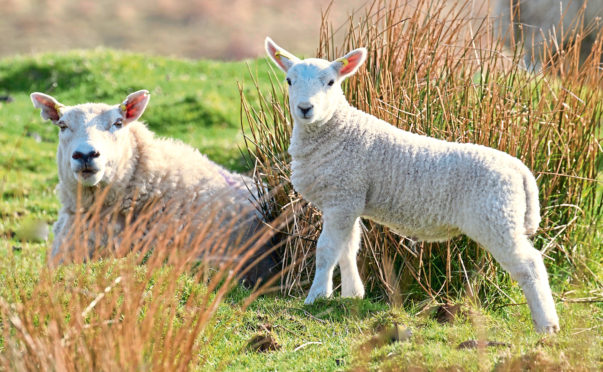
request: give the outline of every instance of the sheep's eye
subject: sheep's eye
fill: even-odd
[[[291,80],[289,79],[291,78],[288,78],[286,79],[289,86],[293,85],[292,84]]]
[[[123,123],[123,120],[121,119],[117,119],[113,124],[114,127],[118,129],[122,127]]]
[[[63,130],[68,129],[68,127],[66,123],[62,120],[57,123],[58,127],[59,125],[60,131],[65,131]]]
[[[328,86],[333,86],[334,82],[334,80],[330,80],[328,83]]]

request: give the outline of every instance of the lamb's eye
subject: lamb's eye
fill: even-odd
[[[118,129],[120,129],[123,125],[123,120],[121,119],[117,119],[113,124],[114,127]]]
[[[67,129],[68,129],[68,127],[66,123],[62,120],[57,123],[57,124],[59,127],[61,132]]]
[[[334,80],[330,80],[328,83],[328,86],[333,86],[334,82]]]
[[[291,78],[288,78],[286,79],[289,86],[293,85],[292,84],[291,80],[289,79]]]

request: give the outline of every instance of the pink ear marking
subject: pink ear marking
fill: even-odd
[[[357,52],[356,53],[352,53],[346,57],[343,57],[337,60],[337,61],[342,63],[343,65],[339,72],[339,74],[346,75],[353,72],[358,66],[363,57],[363,53]]]

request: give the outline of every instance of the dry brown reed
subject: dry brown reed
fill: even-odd
[[[219,216],[219,210],[203,211],[204,221],[200,225],[193,217],[200,212],[200,207],[188,207],[183,202],[154,203],[144,206],[136,217],[128,216],[122,231],[113,233],[109,226],[115,223],[116,213],[103,211],[104,193],[99,193],[98,199],[92,207],[80,213],[72,229],[71,240],[64,245],[72,250],[61,257],[64,263],[57,268],[44,267],[34,281],[22,283],[16,282],[4,283],[6,297],[0,297],[0,309],[3,349],[0,359],[0,370],[74,371],[79,370],[126,371],[131,370],[186,370],[203,366],[205,362],[204,348],[216,331],[211,325],[219,305],[230,290],[251,267],[250,262],[260,261],[268,252],[265,248],[279,222],[259,231],[245,242],[239,238],[235,221],[226,225]],[[242,306],[242,310],[275,282],[275,278],[259,285]],[[88,260],[85,264],[69,264]]]
[[[493,27],[489,19],[472,14],[470,0],[454,3],[423,0],[411,1],[374,1],[368,5],[365,12],[336,29],[323,16],[316,56],[331,60],[363,45],[369,52],[365,66],[344,84],[344,91],[351,104],[405,130],[451,141],[477,143],[499,149],[519,158],[533,171],[539,184],[543,220],[534,242],[544,254],[554,281],[588,273],[588,254],[597,248],[596,225],[601,222],[602,203],[597,194],[597,158],[600,154],[603,72],[600,64],[603,41],[603,33],[599,33],[591,53],[580,63],[580,37],[561,52],[545,48],[542,58],[542,72],[530,74],[521,68],[522,50],[506,52],[502,40],[493,37]],[[364,280],[370,292],[387,297],[391,301],[449,301],[468,295],[486,305],[503,297],[505,302],[514,300],[507,294],[509,279],[497,269],[490,256],[474,243],[463,237],[441,244],[413,243],[370,221],[364,221],[363,247],[360,256]],[[288,147],[292,124],[285,86],[278,71],[270,87],[255,87],[259,105],[253,106],[241,89],[243,120],[250,129],[246,145],[256,160],[256,175],[264,180],[275,193],[273,202],[264,208],[273,216],[286,211],[294,216],[284,233],[293,237],[282,250],[282,258],[295,266],[283,279],[284,290],[301,292],[312,276],[314,244],[320,231],[320,212],[304,202],[291,186]],[[337,33],[344,33],[342,43],[333,42]]]

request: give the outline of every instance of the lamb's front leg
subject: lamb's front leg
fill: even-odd
[[[312,285],[308,295],[305,301],[306,304],[311,304],[319,297],[329,297],[332,292],[332,282],[333,270],[341,255],[343,249],[347,248],[347,245],[351,238],[357,216],[351,216],[347,214],[340,214],[333,211],[323,212],[323,229],[317,243],[316,254],[316,270]]]
[[[364,287],[358,271],[357,260],[357,253],[360,247],[361,231],[360,218],[357,218],[355,222],[349,239],[339,259],[339,264],[341,273],[342,293],[342,297],[351,297],[364,298]]]

